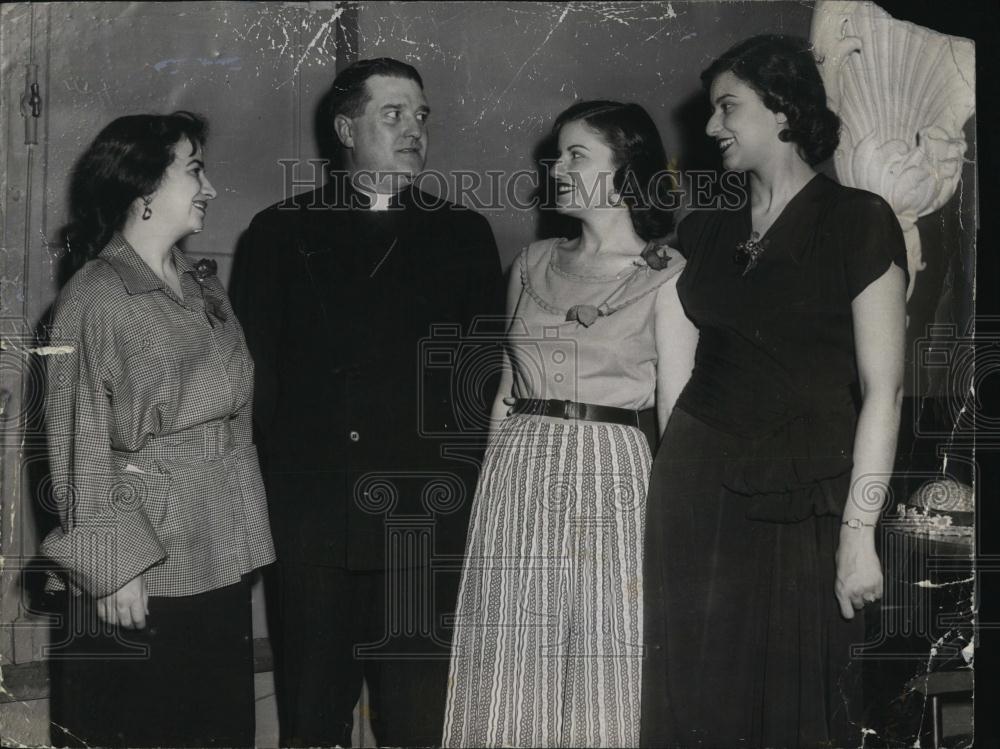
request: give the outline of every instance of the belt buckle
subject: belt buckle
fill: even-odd
[[[579,419],[577,404],[570,400],[563,400],[564,405],[563,418],[567,420],[574,419]]]
[[[205,460],[214,460],[222,453],[223,439],[222,429],[224,428],[224,422],[220,421],[206,423],[204,430],[204,444]]]

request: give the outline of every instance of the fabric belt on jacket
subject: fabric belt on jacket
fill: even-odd
[[[656,411],[652,408],[639,411],[629,409],[563,400],[522,399],[517,397],[511,410],[511,414],[535,415],[574,420],[614,423],[634,427],[643,432],[649,442],[650,450],[654,451],[659,438],[656,426]]]
[[[235,440],[230,419],[220,419],[195,426],[185,430],[150,438],[142,448],[134,452],[113,450],[118,457],[124,459],[134,458],[146,461],[155,461],[160,460],[179,463],[196,463],[214,460],[229,453],[234,445]]]

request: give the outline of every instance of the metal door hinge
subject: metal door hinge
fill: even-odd
[[[38,65],[29,63],[26,67],[26,77],[25,90],[20,101],[21,116],[25,118],[25,145],[31,145],[37,144],[38,123],[42,109],[42,100],[38,80]]]

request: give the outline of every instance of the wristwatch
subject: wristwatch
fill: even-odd
[[[876,527],[876,524],[872,523],[865,523],[859,518],[854,518],[842,522],[842,525],[847,526],[853,529],[859,529],[863,527]]]

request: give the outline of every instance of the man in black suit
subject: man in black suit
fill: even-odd
[[[267,589],[279,625],[273,633],[282,746],[351,745],[352,713],[364,677],[370,689],[373,728],[380,745],[429,745],[441,742],[450,635],[446,614],[454,611],[459,569],[442,570],[436,561],[462,554],[476,473],[475,463],[442,458],[442,445],[463,440],[476,425],[475,414],[456,413],[451,365],[426,366],[433,325],[447,332],[445,347],[458,345],[476,316],[502,313],[502,283],[497,250],[488,222],[479,214],[428,195],[412,185],[426,162],[428,108],[418,71],[403,62],[382,58],[357,62],[337,76],[320,112],[321,129],[336,135],[337,167],[323,188],[288,199],[257,214],[240,243],[232,281],[234,303],[256,365],[255,418],[278,556],[276,589]]]

